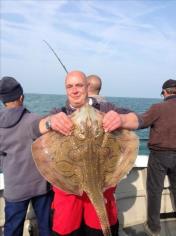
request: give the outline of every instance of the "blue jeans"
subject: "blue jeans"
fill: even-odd
[[[147,171],[147,184],[148,206],[148,218],[147,222],[150,229],[154,232],[159,232],[161,227],[160,226],[160,215],[161,199],[162,193],[164,186],[164,180],[166,175],[168,176],[170,184],[170,189],[173,195],[175,207],[176,207],[176,152],[170,151],[151,151],[150,153]]]
[[[17,202],[13,202],[5,201],[5,219],[4,232],[4,236],[22,236],[23,234],[23,228],[26,215],[29,203],[31,201],[34,211],[36,215],[39,231],[39,235],[42,236],[50,236],[51,234],[51,207],[52,197],[52,193],[51,191],[46,194],[34,197],[23,201]]]

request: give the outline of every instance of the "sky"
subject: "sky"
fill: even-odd
[[[0,0],[0,77],[5,76],[14,76],[23,86],[25,93],[58,94],[65,94],[64,81],[66,75],[65,71],[54,54],[44,41],[47,41],[64,64],[68,71],[77,70],[83,71],[86,75],[95,74],[101,77],[103,83],[101,95],[115,97],[129,97],[160,98],[161,89],[163,82],[169,79],[176,79],[176,0],[75,0]]]

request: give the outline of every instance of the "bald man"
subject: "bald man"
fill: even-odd
[[[89,75],[88,77],[87,75],[88,91],[88,95],[90,98],[94,98],[98,101],[96,102],[106,102],[106,99],[103,97],[99,95],[102,85],[102,82],[100,77],[96,75]],[[89,103],[90,103],[91,106],[91,99]]]
[[[54,211],[53,218],[53,235],[82,236],[98,236],[103,235],[97,214],[96,213],[93,206],[85,193],[81,196],[78,196],[64,192],[60,189],[53,187],[55,194],[53,204]],[[39,124],[39,131],[44,134],[50,130],[54,130],[68,136],[72,132],[73,124],[68,115],[87,103],[88,103],[88,86],[87,79],[84,73],[80,71],[72,71],[67,74],[65,81],[65,85],[68,101],[65,107],[53,110],[51,115],[41,120]],[[91,104],[101,111],[106,113],[103,120],[103,129],[110,132],[121,126],[125,128],[134,128],[138,127],[138,118],[136,114],[126,109],[116,107],[110,103],[99,103]],[[116,201],[114,197],[115,188],[110,188],[103,193],[106,200],[106,208],[111,228],[112,236],[118,236],[118,223]]]

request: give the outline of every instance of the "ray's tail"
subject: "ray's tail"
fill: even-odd
[[[104,236],[112,236],[109,222],[105,205],[105,200],[102,192],[100,191],[96,191],[96,192],[88,194],[88,196],[94,207],[99,218],[101,227],[103,232]]]

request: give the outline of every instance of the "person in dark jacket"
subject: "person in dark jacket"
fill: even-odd
[[[84,193],[82,197],[67,193],[55,187],[54,188],[55,193],[53,203],[54,212],[53,217],[53,227],[54,235],[81,236],[91,235],[92,236],[101,236],[103,235],[99,221],[96,212],[87,196]],[[41,133],[44,133],[51,129],[59,132],[65,135],[69,135],[73,127],[73,123],[69,117],[69,113],[70,114],[88,102],[88,98],[87,79],[84,73],[79,71],[73,71],[68,73],[65,81],[65,85],[67,94],[68,101],[66,106],[61,109],[57,109],[53,110],[53,114],[43,119],[39,123],[39,128]],[[106,113],[103,120],[103,127],[105,130],[110,132],[116,129],[119,125],[119,121],[123,120],[123,125],[126,126],[126,121],[122,118],[126,113],[126,118],[138,124],[138,119],[136,115],[132,112],[126,109],[116,107],[110,103],[97,103],[91,104],[96,108]],[[116,201],[114,195],[115,188],[110,188],[104,192],[104,196],[106,200],[106,207],[108,216],[110,223],[112,234],[112,236],[118,236],[118,221],[117,216]],[[118,113],[120,113],[122,117],[120,119]],[[81,224],[84,219],[84,225]]]
[[[40,133],[36,134],[36,127],[33,126],[33,121],[41,119],[37,114],[31,113],[23,106],[24,95],[23,94],[23,89],[19,82],[11,77],[3,77],[0,81],[0,99],[5,106],[0,111],[0,147],[1,159],[3,155],[2,165],[2,169],[4,177],[4,181],[5,215],[4,236],[22,236],[23,232],[24,223],[29,203],[31,201],[33,207],[38,221],[39,232],[40,236],[51,236],[50,217],[50,209],[52,198],[52,194],[47,183],[38,171],[33,160],[31,152],[31,145],[32,143]]]
[[[150,133],[148,145],[150,152],[147,171],[147,196],[148,208],[147,206],[148,214],[147,221],[144,226],[147,234],[153,236],[159,236],[161,228],[160,223],[160,213],[161,199],[162,193],[164,186],[164,180],[166,175],[168,176],[170,184],[170,189],[173,195],[174,202],[176,207],[176,80],[169,80],[165,81],[162,87],[162,94],[164,98],[164,101],[160,103],[152,105],[147,111],[139,116],[141,122],[139,128],[145,128],[150,127]]]

